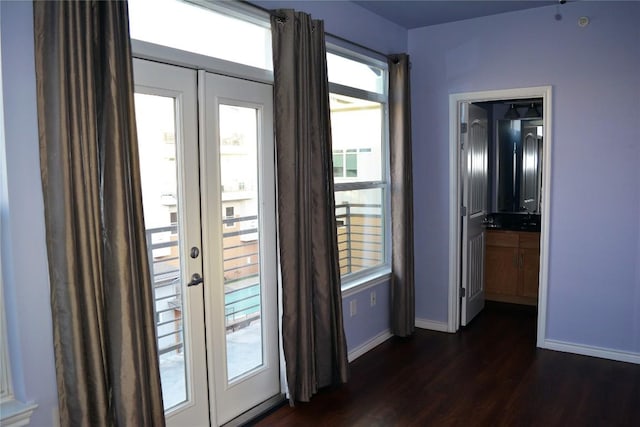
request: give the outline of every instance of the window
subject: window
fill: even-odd
[[[223,222],[224,228],[234,228],[236,224],[237,223],[233,220],[235,217],[235,207],[233,206],[228,206],[224,207],[224,217]]]
[[[367,156],[363,156],[362,153],[372,153],[372,148],[361,148],[359,149],[333,149],[333,164],[334,178],[358,178],[358,167],[359,161],[362,166],[367,167],[369,160]]]
[[[327,57],[328,76],[330,82],[358,89],[377,94],[386,94],[386,65],[369,59],[363,60],[354,59],[338,53],[328,52]]]
[[[335,187],[336,213],[340,268],[344,286],[348,286],[364,276],[386,269],[389,265],[388,228],[387,125],[386,64],[336,50],[327,55],[328,70],[330,85],[330,103],[333,149],[333,168]]]
[[[221,6],[212,1],[203,6],[180,0],[130,0],[128,4],[130,19],[130,38],[173,48],[267,70],[272,70],[271,39],[270,25],[258,19],[249,20],[247,15],[239,12],[237,14],[241,19],[231,16],[234,9],[243,9],[242,5],[226,2]],[[224,9],[224,14],[212,9],[212,8]],[[224,40],[220,43],[212,43],[211,40]]]

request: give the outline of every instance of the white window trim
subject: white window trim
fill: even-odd
[[[227,1],[221,2],[218,0],[183,0],[183,1],[204,7],[223,14],[246,21],[270,30],[270,16],[268,12],[252,5],[244,2]]]
[[[0,425],[7,427],[15,427],[28,425],[32,415],[38,405],[32,402],[26,403],[21,402],[15,399],[13,392],[13,385],[9,352],[9,346],[6,321],[4,298],[4,272],[2,266],[2,248],[0,245]],[[0,159],[0,203],[6,201],[6,170],[5,147],[4,112],[3,90],[2,85],[3,80],[2,71],[2,53],[0,49],[0,152],[2,155]],[[0,225],[0,242],[4,242],[1,236],[2,228]]]
[[[375,93],[352,87],[330,82],[329,85],[329,89],[330,93],[334,93],[347,96],[366,100],[380,103],[386,105],[387,103],[387,99],[385,94],[381,94]],[[386,66],[383,70],[387,71]]]
[[[13,386],[12,382],[10,364],[4,306],[4,284],[1,257],[0,258],[0,367],[1,371],[0,376],[0,388],[2,395],[0,395],[0,425],[7,427],[16,427],[29,425],[31,416],[38,406],[32,402],[28,403],[24,403],[16,400],[13,394]]]
[[[382,172],[385,180],[379,181],[369,181],[334,183],[334,192],[381,188],[383,193],[382,201],[384,212],[384,231],[385,235],[384,256],[384,261],[382,265],[341,276],[341,288],[343,298],[391,279],[391,249],[390,196],[389,131],[388,90],[388,67],[385,62],[330,43],[326,43],[327,52],[337,55],[384,70],[385,74],[383,85],[385,89],[382,94],[336,83],[329,82],[329,92],[380,103],[383,111],[383,145],[380,150],[383,157]]]
[[[254,67],[186,51],[139,40],[132,39],[131,42],[133,57],[141,59],[146,59],[197,70],[204,70],[212,73],[245,79],[262,83],[273,84],[273,71]]]
[[[352,280],[347,284],[342,287],[342,297],[345,298],[361,292],[367,289],[389,281],[391,278],[391,272],[390,268],[386,267],[385,268],[377,269],[369,274],[356,280]]]

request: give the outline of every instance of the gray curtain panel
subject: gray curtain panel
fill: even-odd
[[[323,22],[312,20],[308,15],[288,10],[280,10],[272,18],[274,69],[274,92],[277,165],[278,227],[283,303],[282,334],[290,401],[308,401],[318,388],[332,384],[346,382],[348,368],[346,342],[343,327],[335,211],[327,70]]]
[[[413,334],[415,326],[414,250],[413,227],[413,192],[410,95],[409,58],[406,54],[391,55],[388,60],[389,76],[389,108],[391,196],[392,252],[392,279],[391,288],[392,310],[391,314],[392,332],[396,335],[404,337]]]
[[[147,263],[133,97],[133,78],[126,2],[80,1],[34,2],[34,21],[41,169],[44,198],[60,419],[62,426],[164,426],[164,417],[157,354],[151,282]]]

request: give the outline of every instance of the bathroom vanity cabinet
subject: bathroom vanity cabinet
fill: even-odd
[[[494,230],[487,230],[486,235],[485,270],[485,300],[531,305],[537,305],[538,293],[540,246],[540,233],[528,231]]]

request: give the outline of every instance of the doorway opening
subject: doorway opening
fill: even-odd
[[[450,94],[450,232],[449,307],[448,330],[454,332],[471,321],[484,307],[485,298],[496,302],[538,305],[537,332],[537,346],[541,347],[545,341],[548,264],[551,143],[551,86]]]

